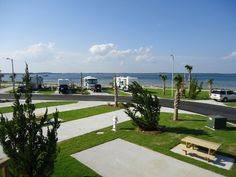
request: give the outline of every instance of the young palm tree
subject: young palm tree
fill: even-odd
[[[206,82],[208,83],[209,93],[209,97],[211,95],[213,83],[214,79],[210,79]]]
[[[192,72],[193,67],[190,65],[185,65],[185,67],[189,74],[188,85],[188,90],[190,94],[191,85],[192,75],[191,71]]]
[[[166,83],[167,75],[163,74],[160,74],[159,77],[163,82],[163,93],[165,96],[166,91],[165,93],[166,89]]]
[[[180,104],[180,93],[181,85],[183,81],[183,76],[180,74],[179,74],[175,76],[174,79],[176,87],[175,97],[174,102],[174,112],[173,119],[174,121],[178,120],[178,111]]]

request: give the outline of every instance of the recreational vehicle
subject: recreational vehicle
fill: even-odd
[[[94,90],[96,85],[97,85],[97,81],[98,83],[97,78],[91,76],[87,76],[83,78],[83,81],[84,87],[88,89],[89,90]]]
[[[128,77],[118,76],[120,77],[116,77],[116,79],[117,87],[122,90],[127,91],[128,91],[130,83],[131,85],[132,83],[132,82],[136,81],[137,83],[138,79],[139,78],[134,77],[126,76]]]
[[[32,89],[35,90],[41,89],[43,84],[43,77],[36,75],[34,76],[32,76],[30,82]]]

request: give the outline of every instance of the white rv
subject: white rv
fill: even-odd
[[[90,90],[93,90],[94,89],[96,84],[97,84],[98,80],[97,82],[97,78],[91,76],[87,76],[83,78],[83,86]]]
[[[68,79],[58,79],[58,86],[60,87],[62,85],[68,85],[69,87],[70,83],[70,80]]]
[[[117,87],[122,90],[127,91],[128,91],[130,83],[131,85],[132,83],[132,82],[136,81],[137,83],[138,79],[139,78],[134,77],[130,77],[130,76],[125,77],[119,76],[120,77],[116,77],[116,79]]]
[[[36,75],[34,76],[32,76],[30,82],[31,86],[33,90],[38,90],[38,89],[42,88],[43,82],[43,77]]]

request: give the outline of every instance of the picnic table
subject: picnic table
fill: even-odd
[[[181,150],[185,151],[185,154],[190,153],[191,153],[195,154],[204,158],[208,161],[210,160],[214,160],[215,158],[215,152],[218,150],[221,145],[221,144],[197,138],[189,136],[185,137],[180,141],[185,142],[186,146]],[[207,152],[199,151],[197,147],[202,147],[208,149],[208,151]]]

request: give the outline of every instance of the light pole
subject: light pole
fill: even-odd
[[[11,58],[6,58],[6,60],[10,60],[12,65],[12,76],[13,88],[13,92],[15,92],[15,79],[14,66],[13,59]]]
[[[172,57],[172,91],[171,94],[172,92],[172,96],[173,98],[174,88],[174,55],[173,54],[169,55]]]

